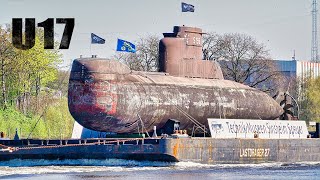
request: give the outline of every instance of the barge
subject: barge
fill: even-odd
[[[146,138],[136,139],[105,139],[101,138],[91,139],[63,140],[0,140],[0,161],[6,161],[14,159],[47,159],[52,160],[75,159],[107,159],[111,158],[135,160],[165,161],[168,162],[187,161],[211,164],[220,164],[224,163],[231,164],[265,163],[282,162],[288,163],[299,162],[320,162],[320,139],[316,138],[298,139],[219,139],[199,137],[199,138],[161,138],[150,139]]]

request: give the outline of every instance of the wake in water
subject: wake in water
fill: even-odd
[[[174,163],[164,162],[141,161],[127,160],[117,159],[95,160],[84,159],[80,160],[13,160],[4,162],[0,162],[0,177],[21,174],[19,175],[38,174],[51,174],[72,173],[95,172],[103,172],[107,171],[116,172],[126,171],[149,170],[157,170],[163,168],[168,168],[174,166]]]
[[[292,169],[300,168],[299,169],[304,167],[308,168],[313,167],[320,168],[320,162],[292,163],[291,164],[285,163],[273,163],[251,164],[219,164],[213,165],[196,163],[192,162],[179,162],[175,163],[169,162],[136,161],[132,160],[112,159],[100,160],[88,160],[82,159],[84,160],[13,160],[5,162],[0,162],[0,177],[15,175],[53,174],[72,173],[79,173],[102,172],[119,172],[142,171],[157,171],[162,170],[171,171],[181,171],[188,170],[186,171],[201,170],[221,170],[228,171],[228,169],[247,169],[249,168],[258,170],[261,169],[268,169],[272,170],[293,168]]]
[[[48,166],[95,166],[99,167],[103,166],[114,167],[170,167],[182,168],[180,169],[189,168],[208,168],[212,167],[219,168],[230,168],[239,167],[237,168],[246,167],[258,168],[275,167],[292,167],[315,166],[320,166],[320,162],[309,162],[287,163],[270,163],[248,164],[204,164],[193,162],[170,162],[148,161],[141,161],[118,159],[113,159],[99,160],[89,159],[67,160],[28,160],[14,159],[16,160],[4,161],[0,161],[0,168],[5,167],[25,167]]]
[[[159,168],[171,168],[185,170],[183,169],[204,168],[267,168],[290,168],[310,166],[320,166],[320,162],[315,162],[287,163],[272,163],[250,164],[203,164],[192,162],[164,162],[144,161],[140,161],[117,159],[95,160],[90,159],[72,160],[21,160],[17,159],[15,160],[0,162],[0,176],[4,170],[15,169],[19,168],[22,169],[27,169],[31,167],[34,169],[37,167],[44,169],[50,169],[60,171],[68,167],[67,171],[72,170],[77,171],[83,167],[86,171],[95,171],[101,169],[109,168],[109,170],[129,170],[127,171],[139,169],[146,170],[148,169],[155,170]]]

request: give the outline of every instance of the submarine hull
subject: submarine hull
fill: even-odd
[[[151,73],[130,71],[129,68],[117,61],[102,59],[78,59],[73,62],[69,84],[68,103],[70,112],[76,121],[86,128],[98,131],[122,133],[131,133],[138,132],[139,128],[144,127],[146,131],[152,131],[154,125],[160,128],[166,123],[168,119],[178,119],[181,123],[180,129],[191,129],[194,124],[187,118],[186,114],[191,116],[202,124],[207,125],[207,118],[254,119],[275,119],[283,112],[282,108],[270,97],[266,94],[253,88],[232,81],[217,79],[209,79],[178,77],[171,76],[165,73]]]

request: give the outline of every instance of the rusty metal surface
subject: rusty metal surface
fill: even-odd
[[[79,144],[78,140],[62,140],[68,141],[67,145],[61,145],[58,147],[44,145],[39,141],[48,141],[46,140],[30,140],[33,145],[21,145],[22,142],[13,140],[9,141],[0,140],[0,143],[12,147],[19,147],[19,150],[11,152],[0,152],[0,161],[5,161],[15,159],[96,159],[117,158],[134,160],[170,161],[181,161],[196,162],[210,164],[223,164],[221,163],[236,164],[263,163],[278,162],[292,163],[297,162],[320,162],[320,139],[224,139],[202,138],[190,138],[172,139],[168,138],[166,139],[147,139],[141,140],[137,143],[134,138],[132,142],[107,144],[102,143],[105,139],[87,139],[87,143],[100,142],[99,144],[90,145],[88,144]],[[50,140],[58,144],[60,140]]]
[[[174,32],[167,36],[162,39],[159,44],[159,59],[160,71],[166,72],[174,76],[206,78],[223,79],[222,72],[219,65],[212,61],[206,61],[202,60],[202,30],[198,28],[189,27],[181,26],[174,26]]]
[[[218,164],[222,163],[235,164],[241,163],[245,164],[254,163],[287,162],[289,163],[298,162],[320,162],[320,139],[223,139],[201,138],[182,138],[180,139],[167,139],[166,141],[167,153],[173,156],[180,161],[185,161],[198,162],[212,164]]]
[[[196,119],[203,124],[207,124],[207,117],[225,118],[254,119],[276,119],[282,112],[282,108],[270,97],[266,94],[250,87],[227,80],[207,79],[201,79],[169,76],[150,73],[138,72],[123,74],[116,74],[112,70],[110,74],[106,71],[94,71],[95,65],[106,67],[110,67],[110,63],[115,65],[117,61],[107,60],[92,60],[80,59],[74,61],[75,66],[72,67],[72,72],[70,77],[69,86],[68,102],[70,112],[77,122],[87,128],[94,130],[111,132],[126,133],[137,132],[138,124],[138,115],[140,115],[147,130],[152,131],[153,126],[162,127],[169,118],[180,120],[183,129],[192,128],[193,124],[183,115],[176,109],[176,105],[181,108]]]
[[[207,78],[218,79],[223,79],[223,75],[220,67],[216,62],[212,61],[206,61],[200,60],[202,61],[186,60],[182,60],[179,64],[178,66],[179,70],[179,74],[181,74],[185,77]]]
[[[192,128],[193,124],[181,113],[181,109],[203,124],[207,124],[207,118],[265,119],[274,119],[280,116],[284,110],[270,97],[264,93],[244,85],[223,79],[220,67],[217,63],[202,60],[201,38],[202,34],[202,29],[182,26],[175,26],[173,33],[166,33],[164,38],[160,41],[159,56],[159,64],[161,73],[133,72],[126,66],[117,61],[97,58],[78,59],[73,62],[69,83],[68,102],[70,112],[77,122],[86,128],[98,131],[102,131],[122,133],[130,133],[137,132],[139,126],[138,115],[140,116],[147,131],[151,131],[155,125],[160,129],[168,119],[177,119],[181,121],[181,128],[185,129]],[[180,108],[179,112],[176,107]]]

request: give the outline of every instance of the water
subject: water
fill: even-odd
[[[147,161],[143,162],[124,160],[111,159],[107,160],[69,160],[59,161],[37,160],[15,160],[7,162],[0,162],[0,179],[39,179],[54,180],[58,179],[65,180],[79,179],[90,180],[113,179],[153,179],[151,180],[160,179],[172,180],[181,179],[185,180],[192,179],[200,180],[205,179],[284,179],[288,180],[299,179],[320,179],[320,162],[308,163],[295,163],[291,164],[277,163],[255,164],[233,165],[235,164],[214,165],[202,164],[190,162],[167,163],[165,162],[153,162]]]

